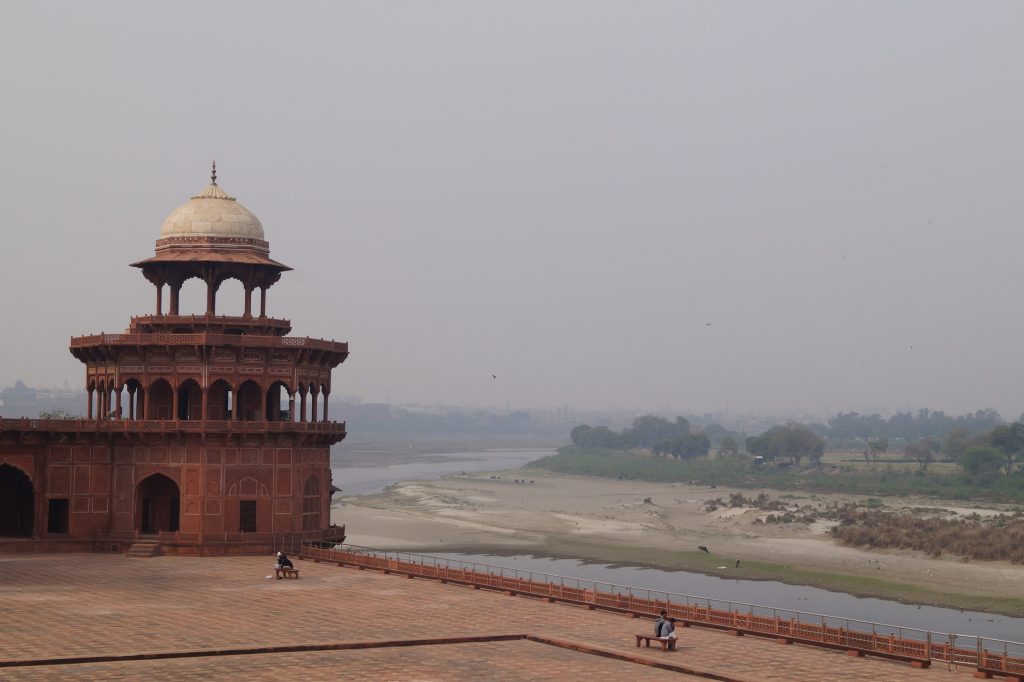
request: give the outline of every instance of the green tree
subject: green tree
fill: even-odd
[[[914,460],[919,464],[921,470],[927,470],[927,466],[933,461],[936,450],[934,443],[927,439],[922,439],[916,442],[907,444],[904,449],[904,456]]]
[[[716,452],[721,455],[734,455],[739,453],[739,445],[735,438],[729,435],[723,437],[720,441]]]
[[[798,466],[804,457],[809,458],[813,463],[818,464],[825,449],[825,441],[803,425],[793,422],[789,422],[783,425],[778,425],[773,427],[760,436],[747,439],[747,451],[754,455],[759,455],[770,461],[782,457],[789,457]]]
[[[763,457],[767,461],[774,460],[775,456],[771,446],[771,437],[767,432],[758,436],[746,437],[745,444],[746,449],[751,455]]]
[[[974,478],[987,478],[999,470],[1004,461],[1004,454],[1000,449],[990,446],[970,446],[964,452],[960,459],[961,466]]]
[[[710,442],[706,435],[702,434],[689,434],[680,437],[672,441],[671,446],[671,451],[674,456],[681,459],[686,459],[696,457],[706,456],[710,449]]]
[[[664,418],[652,415],[645,415],[635,419],[631,428],[622,433],[633,438],[638,447],[649,448],[655,443],[662,440],[670,440],[690,434],[690,424],[684,417],[677,417],[674,423]]]
[[[672,447],[673,441],[665,439],[652,444],[651,448],[652,452],[657,455],[672,455]]]
[[[1016,422],[1008,425],[1000,425],[993,429],[989,436],[990,444],[1000,449],[1003,454],[1003,465],[1004,472],[1007,476],[1011,474],[1016,457],[1024,448],[1024,423]]]
[[[867,445],[868,445],[864,452],[865,460],[867,462],[869,457],[876,462],[881,454],[887,452],[889,446],[887,437],[881,437],[870,440]]]
[[[941,453],[944,459],[954,462],[958,462],[969,444],[971,439],[970,431],[966,427],[960,426],[950,430],[942,440]]]
[[[578,425],[572,429],[570,436],[572,443],[577,446],[582,447],[584,439],[586,438],[586,434],[593,428],[588,425]]]

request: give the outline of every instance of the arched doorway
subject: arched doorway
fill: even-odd
[[[5,464],[0,466],[0,536],[13,536],[28,537],[32,536],[33,524],[34,496],[31,482],[28,476],[18,468]]]
[[[137,527],[140,533],[147,534],[157,533],[164,531],[176,532],[179,528],[180,500],[179,488],[173,480],[161,474],[154,474],[140,482],[137,489]]]

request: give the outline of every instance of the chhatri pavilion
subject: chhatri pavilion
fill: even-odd
[[[260,220],[217,185],[215,165],[209,185],[175,210],[164,220],[153,256],[133,264],[155,288],[155,311],[132,318],[125,333],[72,337],[69,351],[85,365],[85,419],[0,419],[0,551],[125,550],[135,542],[168,553],[211,554],[263,552],[284,538],[323,543],[341,542],[343,529],[330,526],[331,476],[329,447],[346,437],[345,424],[328,420],[332,370],[348,357],[347,343],[291,336],[291,321],[267,315],[267,292],[290,267],[272,259]],[[217,290],[229,279],[239,280],[244,291],[244,312],[236,317],[217,314]],[[179,299],[183,284],[194,277],[206,285],[206,309],[203,315],[179,314]]]

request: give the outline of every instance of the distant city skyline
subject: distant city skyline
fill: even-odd
[[[555,405],[677,413],[821,414],[925,407],[955,415],[991,406],[1009,420],[1024,412],[1020,255],[1024,250],[1022,185],[1024,4],[912,0],[900,3],[602,1],[489,3],[445,0],[432,3],[310,3],[301,9],[269,3],[75,4],[8,3],[0,7],[0,67],[6,98],[0,189],[4,205],[0,382],[81,387],[85,375],[66,349],[70,336],[124,330],[130,316],[154,311],[154,289],[128,264],[150,255],[164,217],[207,184],[210,160],[217,159],[219,184],[260,218],[275,259],[294,267],[269,294],[268,314],[291,317],[295,334],[350,342],[351,356],[334,374],[334,391],[376,402],[511,406]],[[242,287],[229,281],[218,297],[218,312],[239,313]],[[183,312],[203,312],[204,293],[194,280],[183,291]]]

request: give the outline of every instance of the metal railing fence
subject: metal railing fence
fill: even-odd
[[[1024,643],[974,635],[943,632],[824,614],[663,591],[483,563],[349,545],[328,549],[314,546],[290,537],[282,546],[288,553],[301,558],[338,563],[480,586],[607,609],[653,616],[663,609],[671,616],[689,623],[770,636],[815,645],[846,649],[888,657],[971,666],[1006,675],[1024,675]]]

